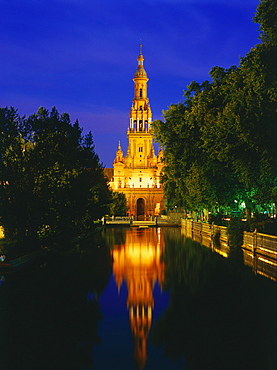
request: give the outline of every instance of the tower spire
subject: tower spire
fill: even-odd
[[[130,113],[130,121],[129,130],[137,132],[146,132],[150,131],[150,129],[152,118],[152,114],[149,102],[147,95],[147,85],[148,79],[146,71],[143,64],[144,58],[142,54],[142,44],[140,41],[140,53],[137,58],[138,64],[133,80],[134,82],[134,95],[133,102]]]

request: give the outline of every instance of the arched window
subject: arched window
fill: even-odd
[[[143,152],[143,147],[141,145],[138,149],[139,152]]]
[[[140,89],[139,93],[140,91],[140,98],[142,98],[142,89]]]

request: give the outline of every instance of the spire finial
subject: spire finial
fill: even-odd
[[[140,55],[142,55],[142,42],[140,38]]]

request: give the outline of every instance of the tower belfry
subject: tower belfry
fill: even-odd
[[[133,77],[134,87],[134,94],[130,111],[129,125],[127,132],[128,146],[126,156],[124,156],[120,144],[116,153],[116,157],[113,164],[114,169],[113,178],[110,184],[112,190],[124,193],[127,199],[128,213],[129,215],[141,220],[151,216],[158,215],[163,207],[163,192],[160,181],[160,176],[163,165],[162,160],[162,155],[156,156],[153,144],[153,132],[151,127],[152,119],[152,112],[150,106],[148,95],[148,78],[147,73],[144,67],[144,58],[142,52],[142,44],[140,44],[140,51],[137,60],[137,68]]]
[[[126,160],[125,162],[128,167],[150,167],[155,165],[156,159],[153,146],[153,133],[151,129],[152,113],[147,93],[148,86],[147,83],[149,81],[143,62],[144,62],[144,58],[142,54],[142,45],[140,45],[140,53],[137,58],[138,64],[133,80],[134,84],[134,97],[132,101],[132,106],[130,110],[130,122],[127,134],[128,140],[128,148]],[[148,185],[152,186],[154,182],[150,181]]]
[[[130,112],[130,131],[134,131],[147,132],[150,128],[152,118],[152,114],[149,102],[147,95],[147,87],[148,77],[143,64],[144,58],[142,54],[142,45],[140,45],[140,53],[137,59],[138,63],[138,66],[133,79],[134,83],[134,94],[133,103]]]

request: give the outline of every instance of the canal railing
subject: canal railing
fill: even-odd
[[[277,281],[277,237],[271,235],[254,232],[248,232],[244,231],[243,236],[243,243],[242,248],[244,264],[252,268],[254,273],[262,275],[273,280]],[[182,219],[181,224],[183,234],[227,258],[230,250],[227,232],[227,227],[215,225],[187,219]]]
[[[144,220],[135,220],[134,218],[130,217],[107,217],[104,219],[102,221],[104,225],[117,226],[158,226],[156,227],[165,226],[180,226],[180,222],[166,216],[160,216],[158,217],[150,217]]]
[[[265,276],[277,281],[277,237],[271,235],[254,232],[252,233],[248,232],[244,232],[243,245],[242,247],[244,252],[244,263],[247,265],[252,267],[254,272]]]
[[[229,248],[227,232],[227,228],[225,227],[191,220],[187,219],[182,219],[181,224],[182,230],[185,231],[185,235],[205,246],[222,255],[225,257],[227,257],[229,253]]]
[[[129,217],[105,217],[107,218],[103,218],[102,221],[104,225],[130,225],[131,221],[131,218]]]

